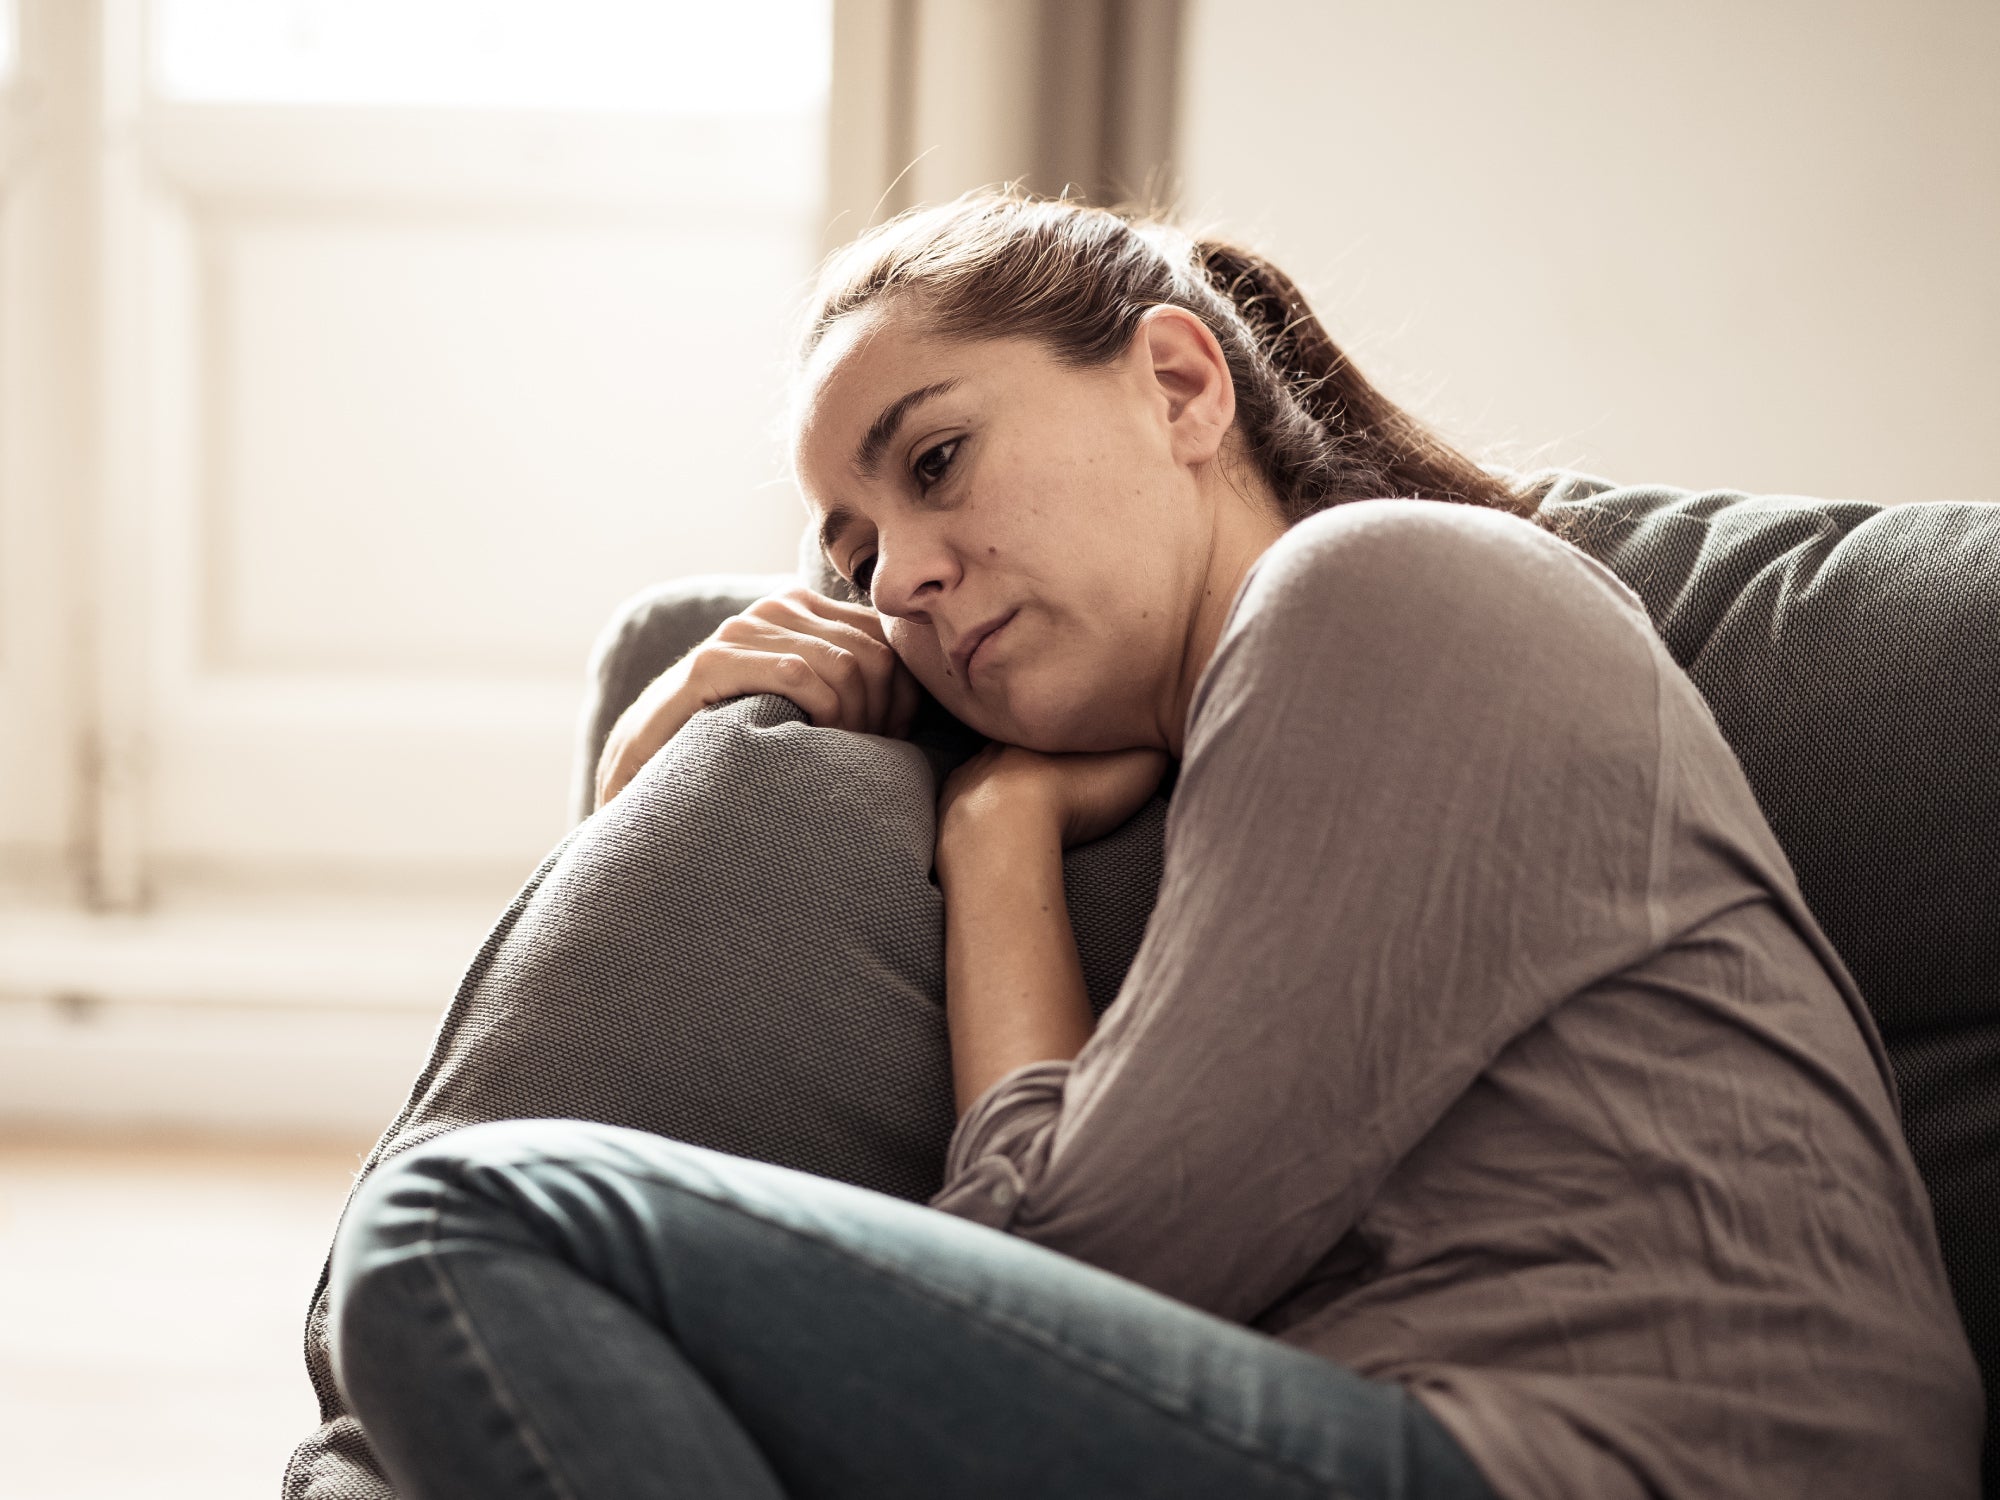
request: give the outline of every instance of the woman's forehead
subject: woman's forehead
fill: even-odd
[[[797,390],[794,429],[798,441],[828,429],[869,423],[886,404],[921,386],[950,382],[989,388],[1024,375],[1039,379],[1054,357],[1037,339],[1025,336],[958,336],[927,329],[917,317],[872,314],[872,309],[847,317],[832,327],[804,364]]]
[[[925,339],[910,329],[908,320],[892,317],[887,309],[873,305],[834,322],[813,350],[801,373],[801,409],[809,424],[819,422],[830,416],[846,415],[845,408],[863,402],[873,389],[922,358],[927,345],[934,346],[938,341]]]
[[[909,374],[921,361],[926,340],[912,337],[902,324],[872,306],[838,320],[815,347],[800,372],[793,403],[792,460],[798,484],[810,508],[822,509],[850,490],[859,477],[851,460],[861,439],[884,403],[895,400]]]
[[[854,327],[835,325],[802,370],[793,426],[795,463],[803,479],[808,468],[818,469],[823,483],[841,484],[862,476],[853,460],[863,451],[865,438],[891,410],[917,392],[961,384],[975,377],[988,361],[979,345],[928,333],[907,320],[882,317]]]

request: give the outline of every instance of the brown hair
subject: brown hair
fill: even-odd
[[[1290,278],[1264,257],[1230,242],[1194,238],[1164,218],[1094,207],[1008,188],[976,190],[948,203],[906,211],[833,253],[821,270],[801,346],[807,359],[836,321],[884,297],[912,298],[927,326],[948,337],[1035,336],[1065,363],[1086,367],[1107,363],[1126,349],[1146,309],[1168,303],[1194,312],[1217,337],[1233,379],[1242,444],[1278,496],[1287,523],[1349,500],[1407,497],[1494,507],[1538,522],[1536,500],[1449,444],[1369,383],[1335,344]]]

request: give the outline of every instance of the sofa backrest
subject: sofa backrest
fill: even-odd
[[[1985,1491],[2000,1496],[2000,1434],[1995,1431],[1995,1392],[2000,1383],[2000,503],[1942,501],[1892,505],[1616,484],[1572,471],[1544,470],[1517,481],[1574,543],[1610,567],[1642,598],[1671,654],[1702,691],[1794,869],[1806,901],[1868,1000],[1894,1066],[1905,1133],[1931,1194],[1941,1249],[1988,1394]]]

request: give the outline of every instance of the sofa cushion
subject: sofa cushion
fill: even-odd
[[[2000,503],[1939,501],[1895,505],[1613,483],[1555,469],[1521,478],[1546,515],[1563,519],[1572,542],[1610,566],[1643,600],[1672,655],[1703,693],[1796,874],[1803,896],[1868,1001],[1893,1062],[1905,1134],[1930,1193],[1940,1246],[1989,1397],[1985,1490],[2000,1496],[2000,1056],[2000,660]]]

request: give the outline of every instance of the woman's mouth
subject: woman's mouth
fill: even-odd
[[[1004,632],[1018,613],[1018,609],[1011,613],[998,625],[981,638],[967,659],[966,668],[967,683],[969,688],[973,685],[973,674],[976,664],[987,657],[990,647]]]

